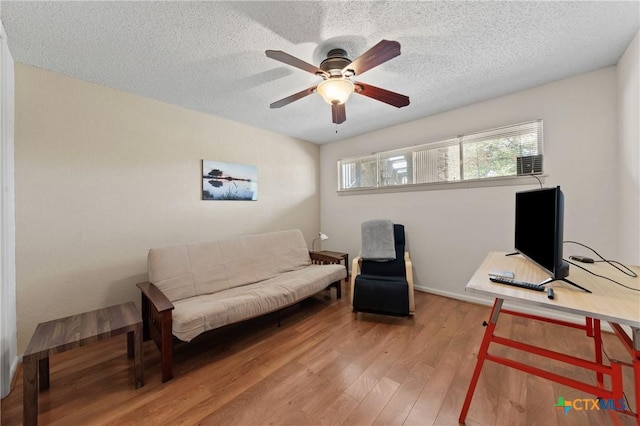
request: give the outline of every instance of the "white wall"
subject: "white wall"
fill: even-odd
[[[618,160],[619,210],[620,259],[631,264],[640,265],[640,118],[640,49],[640,31],[632,41],[617,65],[618,126],[619,142]]]
[[[14,62],[8,48],[4,28],[0,22],[0,162],[1,166],[0,177],[0,334],[0,397],[4,398],[9,393],[11,381],[17,367],[16,285],[15,252],[15,212],[14,169]]]
[[[403,147],[476,131],[540,118],[544,120],[545,186],[560,185],[565,195],[565,239],[574,239],[590,245],[613,259],[618,256],[617,198],[616,111],[616,68],[612,67],[590,73],[345,140],[321,146],[321,229],[331,238],[323,243],[323,248],[346,251],[352,256],[358,255],[360,245],[360,223],[368,219],[387,218],[405,225],[417,286],[436,293],[463,298],[465,284],[489,250],[513,250],[514,210],[514,192],[537,187],[537,181],[532,178],[529,185],[339,196],[336,192],[337,184],[336,161],[342,157]],[[565,245],[565,253],[572,254],[572,247]]]
[[[319,229],[319,149],[316,145],[215,117],[154,101],[21,64],[16,64],[16,135],[17,294],[18,350],[23,351],[37,323],[44,321],[140,298],[135,283],[146,280],[146,257],[148,248],[291,228],[301,229],[309,245]],[[201,163],[202,159],[257,165],[259,201],[201,201]]]
[[[611,258],[638,252],[638,238],[617,225],[617,220],[638,221],[637,212],[623,213],[626,202],[617,196],[639,195],[618,165],[627,156],[622,150],[638,151],[638,101],[628,94],[637,87],[637,36],[617,68],[613,67],[320,147],[279,135],[22,65],[16,64],[16,197],[18,221],[18,353],[24,348],[37,322],[138,298],[134,283],[146,279],[145,257],[149,247],[277,229],[300,227],[310,244],[319,228],[330,236],[322,248],[359,253],[361,221],[384,217],[405,224],[418,286],[442,294],[464,297],[464,285],[487,251],[512,249],[514,192],[538,186],[534,180],[530,185],[348,196],[337,196],[336,160],[347,156],[402,147],[465,133],[540,118],[544,119],[546,185],[561,185],[566,197],[565,237],[588,243]],[[202,158],[259,165],[260,198],[258,202],[204,202],[199,200],[199,165]],[[628,169],[637,173],[640,157],[636,154]],[[617,132],[625,133],[618,145]]]

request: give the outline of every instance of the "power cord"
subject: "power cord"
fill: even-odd
[[[587,245],[574,241],[567,240],[563,243],[570,243],[579,245],[586,248],[590,250],[600,258],[599,262],[605,262],[617,269],[621,272],[628,276],[635,278],[639,276],[632,270],[618,261],[612,261],[606,259],[593,249]],[[597,277],[605,279],[630,290],[640,292],[640,289],[635,288],[628,286],[608,277],[598,274],[574,262],[565,259],[566,262],[591,274]],[[616,264],[623,267],[616,266]]]
[[[543,188],[543,185],[541,181],[538,176],[534,175],[536,174],[532,174],[530,175],[537,179],[538,182],[540,186],[540,188]]]
[[[625,265],[617,261],[613,260],[607,260],[592,248],[582,243],[574,241],[568,240],[563,243],[570,243],[578,245],[588,249],[601,259],[595,262],[606,262],[611,266],[617,269],[626,275],[632,277],[637,278],[638,276],[636,273]],[[620,267],[615,265],[620,265]]]
[[[594,262],[605,262],[626,275],[632,277],[637,278],[638,276],[635,272],[625,265],[617,261],[606,259],[592,248],[582,243],[574,241],[568,240],[563,243],[569,243],[578,245],[588,249],[601,259]],[[633,288],[618,282],[608,277],[597,274],[573,262],[567,260],[567,262],[595,276],[606,279],[625,288],[635,291],[640,291],[640,289]],[[623,396],[625,400],[627,410],[634,415],[637,416],[638,414],[632,411],[627,396],[623,389]],[[602,350],[610,365],[613,361],[606,351],[604,343],[602,339],[600,341]],[[637,411],[640,407],[636,407]]]

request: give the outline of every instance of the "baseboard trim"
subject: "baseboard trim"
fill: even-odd
[[[414,289],[423,292],[476,304],[491,306],[493,305],[494,299],[487,297],[472,296],[465,293],[461,294],[456,292],[450,292],[427,287],[414,285]],[[584,325],[584,317],[544,309],[544,316],[553,319]],[[506,300],[504,304],[506,308],[533,315],[540,315],[540,308],[528,307],[522,304],[512,303]],[[603,331],[614,332],[607,321],[601,321],[601,328]]]

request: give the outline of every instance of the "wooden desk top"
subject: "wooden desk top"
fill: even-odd
[[[554,288],[554,299],[547,299],[547,292],[539,292],[490,282],[488,271],[511,271],[515,273],[515,280],[538,283],[548,278],[548,274],[520,255],[506,257],[504,252],[490,252],[467,284],[465,290],[471,292],[520,303],[594,318],[640,328],[640,292],[624,288],[608,280],[596,277],[572,265],[568,279],[592,291],[591,295],[563,281],[555,281],[544,286]],[[580,265],[598,274],[608,277],[635,289],[640,289],[640,278],[631,278],[605,263],[581,264]],[[631,267],[639,276],[640,267]]]

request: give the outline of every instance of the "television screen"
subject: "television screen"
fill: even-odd
[[[515,244],[515,250],[545,270],[555,279],[562,279],[568,275],[568,264],[562,260],[563,228],[563,216],[564,198],[559,186],[554,188],[544,188],[516,193]]]

